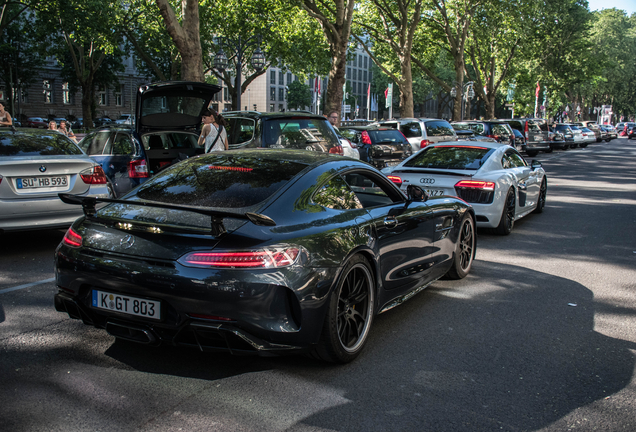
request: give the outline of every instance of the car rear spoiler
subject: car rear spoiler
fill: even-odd
[[[87,218],[94,218],[95,216],[97,203],[114,203],[175,210],[188,211],[205,215],[210,217],[211,225],[210,224],[211,234],[217,237],[227,233],[223,223],[224,218],[230,218],[248,220],[256,225],[263,226],[276,226],[275,221],[267,216],[258,213],[248,212],[242,213],[228,212],[182,205],[175,205],[156,202],[144,201],[135,201],[106,198],[88,197],[82,197],[75,195],[62,193],[57,195],[64,203],[78,205],[82,205],[84,213]]]

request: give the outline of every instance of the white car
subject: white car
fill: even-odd
[[[578,126],[571,124],[567,125],[569,126],[573,134],[574,142],[570,144],[570,148],[574,148],[578,146],[578,147],[583,148],[587,147],[588,143],[587,139],[586,138],[583,134],[581,130]]]
[[[339,136],[340,143],[343,150],[343,156],[345,156],[359,160],[360,158],[359,150],[357,148],[356,144],[351,142],[350,140],[344,137]]]
[[[424,189],[429,196],[456,196],[474,206],[477,227],[492,228],[497,234],[508,235],[514,226],[514,222],[532,212],[541,213],[546,203],[547,187],[547,177],[540,163],[534,160],[530,166],[513,147],[497,143],[479,142],[455,142],[430,145],[394,167],[384,170],[385,174],[404,191],[412,184],[419,186]]]

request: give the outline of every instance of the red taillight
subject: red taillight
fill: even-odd
[[[0,184],[2,181],[3,177],[4,176],[0,175]]]
[[[500,141],[500,137],[497,135],[485,135],[489,138],[495,139],[498,143]]]
[[[455,188],[462,188],[481,189],[487,191],[494,191],[495,186],[494,182],[477,181],[471,180],[462,180],[455,184]]]
[[[148,168],[146,164],[146,159],[140,159],[138,160],[131,160],[129,163],[128,170],[129,178],[148,178],[149,176]]]
[[[432,141],[428,140],[429,139],[425,139],[421,141],[420,145],[420,149],[424,148],[425,147],[430,144],[432,144]]]
[[[363,131],[361,135],[362,144],[364,144],[371,145],[372,143],[369,135],[367,131]]]
[[[83,181],[87,184],[107,184],[107,178],[101,166],[98,165],[87,169],[80,172],[79,174]]]
[[[529,139],[528,127],[528,123],[526,120],[525,125],[525,136],[526,140]]]
[[[395,176],[389,175],[386,177],[391,180],[394,183],[399,186],[402,184],[402,180],[399,176]]]
[[[66,233],[63,239],[63,243],[70,247],[77,248],[81,246],[82,244],[82,237],[78,234],[71,228],[69,228]]]
[[[253,171],[253,168],[240,167],[232,166],[214,166],[210,165],[209,167],[208,165],[208,169],[219,170],[232,171],[245,172],[249,172]]]
[[[277,248],[249,251],[225,252],[192,252],[185,255],[178,260],[182,265],[208,268],[214,267],[229,268],[277,268],[289,266],[293,264],[300,253],[300,248],[294,247]]]
[[[329,153],[331,154],[344,155],[343,149],[341,145],[337,145],[330,148]]]

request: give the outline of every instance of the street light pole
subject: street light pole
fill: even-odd
[[[458,89],[461,93],[461,102],[460,117],[460,121],[462,121],[464,117],[464,109],[465,101],[473,98],[476,95],[473,88],[474,82],[470,81],[460,86],[459,82],[455,82],[453,88],[449,91],[452,98],[456,98]]]

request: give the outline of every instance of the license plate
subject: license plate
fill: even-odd
[[[92,306],[96,308],[132,315],[161,320],[161,302],[152,300],[138,298],[125,295],[109,293],[97,290],[92,290]]]
[[[385,164],[387,167],[391,167],[396,166],[401,162],[399,161],[389,161],[385,162]]]
[[[444,190],[439,190],[425,189],[426,192],[429,197],[441,196],[444,195]]]
[[[31,177],[17,178],[16,183],[17,189],[28,189],[41,188],[60,187],[60,188],[68,186],[68,176],[48,176],[46,177]]]
[[[537,141],[542,141],[542,137],[540,136],[534,136],[534,140]]]

